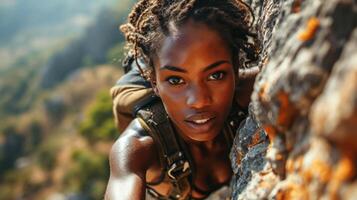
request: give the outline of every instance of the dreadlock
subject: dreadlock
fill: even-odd
[[[254,20],[253,12],[249,6],[240,0],[140,0],[134,7],[128,17],[128,22],[120,27],[126,38],[127,42],[128,54],[127,59],[135,59],[141,73],[146,79],[150,79],[150,74],[148,74],[142,69],[137,60],[141,59],[149,66],[153,69],[153,63],[152,56],[154,52],[157,52],[159,41],[164,36],[169,36],[172,25],[177,27],[185,23],[188,19],[192,19],[197,22],[202,22],[219,32],[222,38],[226,40],[227,44],[231,46],[235,71],[240,67],[246,67],[243,60],[247,63],[257,59],[258,49],[257,36],[250,30]],[[243,57],[240,53],[244,53]]]

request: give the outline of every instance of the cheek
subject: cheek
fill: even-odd
[[[215,93],[215,102],[221,106],[222,108],[229,109],[232,104],[234,95],[235,87],[235,82],[233,78],[230,79],[224,84],[221,85],[219,89],[218,90],[216,86],[214,89]]]
[[[182,109],[182,104],[183,100],[182,99],[183,96],[180,91],[179,93],[178,91],[168,87],[164,84],[160,84],[160,82],[157,86],[158,96],[161,98],[164,105],[165,109],[171,117],[176,114],[176,116],[181,107]]]
[[[179,94],[179,93],[165,84],[159,82],[157,85],[157,88],[158,94],[164,102],[171,102],[178,101],[180,95]]]

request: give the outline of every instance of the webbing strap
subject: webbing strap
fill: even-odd
[[[160,99],[158,98],[150,97],[153,98],[149,101],[144,99],[146,105],[137,104],[141,107],[137,107],[137,116],[144,120],[147,125],[150,129],[149,134],[159,143],[161,152],[164,157],[165,170],[170,180],[174,187],[170,193],[170,198],[174,199],[183,200],[188,199],[190,194],[191,188],[189,181],[189,176],[192,174],[189,159],[186,157],[190,155],[185,154],[180,145],[178,141],[181,139],[176,136],[176,133]]]

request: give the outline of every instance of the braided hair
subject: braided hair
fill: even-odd
[[[246,63],[257,59],[258,51],[258,44],[257,36],[250,30],[254,20],[253,12],[249,6],[240,0],[140,0],[134,7],[128,17],[128,22],[120,26],[121,31],[123,32],[127,41],[128,54],[127,59],[135,59],[143,78],[150,79],[151,71],[144,71],[137,60],[140,59],[153,70],[153,54],[159,49],[160,40],[165,36],[169,36],[174,27],[178,27],[183,24],[189,19],[193,19],[194,21],[203,23],[217,31],[230,47],[233,55],[234,70],[238,73],[238,68],[246,67]]]

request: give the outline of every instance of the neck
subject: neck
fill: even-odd
[[[222,144],[226,141],[225,140],[223,133],[221,131],[216,137],[211,140],[205,141],[197,141],[190,138],[189,138],[183,134],[180,134],[186,144],[189,148],[190,149],[198,149],[206,151],[211,151],[217,149],[217,147],[223,146],[220,144]]]

